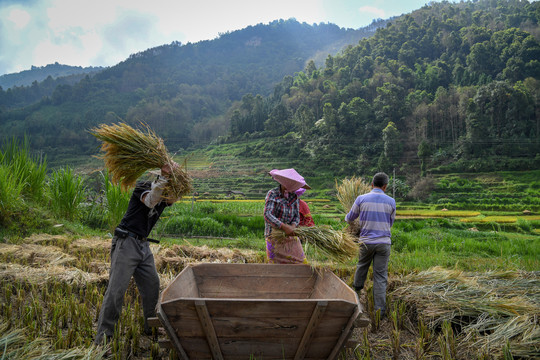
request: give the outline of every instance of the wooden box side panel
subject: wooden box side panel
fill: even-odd
[[[326,269],[320,273],[314,286],[314,290],[310,296],[310,299],[344,300],[353,303],[357,303],[357,297],[353,290],[334,274]]]
[[[169,285],[163,292],[161,296],[161,301],[162,303],[180,298],[195,298],[199,297],[199,292],[193,271],[193,268],[190,266],[186,266],[180,273]]]
[[[270,358],[293,359],[317,302],[309,300],[279,300],[269,301],[204,299],[223,355],[226,359],[247,358],[251,356]],[[195,299],[181,299],[162,304],[162,308],[177,335],[184,350],[191,359],[205,359],[211,357],[211,352],[195,306]],[[312,339],[305,358],[324,359],[331,353],[354,311],[355,305],[342,301],[329,301],[319,326],[315,330]]]
[[[353,315],[356,319],[355,312],[357,305],[342,301],[329,301],[327,310],[319,326],[314,332],[313,339],[306,353],[306,359],[327,359],[334,349],[337,343],[344,332],[349,332],[350,328],[348,326]]]
[[[207,341],[205,332],[199,319],[193,299],[187,300],[176,300],[161,304],[161,308],[166,315],[170,325],[174,330],[182,347],[190,359],[211,359],[211,352]]]
[[[195,277],[201,298],[208,298],[257,299],[308,299],[313,290],[318,275],[308,266],[300,265],[241,264],[200,264],[193,268]]]

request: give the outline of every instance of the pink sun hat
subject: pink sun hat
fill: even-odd
[[[287,191],[294,192],[301,188],[311,189],[307,184],[304,179],[296,170],[291,168],[291,169],[278,170],[278,169],[271,170],[269,173],[273,179],[282,185]]]

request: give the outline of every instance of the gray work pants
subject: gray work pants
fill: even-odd
[[[147,241],[141,241],[132,237],[120,238],[115,236],[112,240],[111,251],[111,266],[108,286],[106,290],[100,312],[95,343],[100,344],[105,336],[108,339],[112,338],[115,326],[121,313],[124,296],[132,276],[134,277],[142,302],[145,321],[145,332],[149,330],[146,320],[149,317],[155,316],[155,309],[159,295],[159,277],[156,270],[154,262],[154,258]]]
[[[355,290],[359,291],[363,289],[370,265],[373,261],[373,288],[374,304],[375,310],[380,310],[382,317],[385,313],[387,280],[388,274],[388,261],[389,261],[391,245],[389,244],[364,244],[360,246],[359,259],[354,278],[354,286]]]

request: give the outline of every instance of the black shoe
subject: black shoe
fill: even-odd
[[[112,336],[111,336],[104,334],[102,336],[96,337],[95,341],[94,339],[94,344],[97,346],[107,345],[111,344],[112,340]]]

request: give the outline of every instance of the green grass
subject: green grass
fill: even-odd
[[[85,185],[82,177],[74,174],[72,169],[66,167],[62,169],[56,170],[51,174],[48,185],[49,189],[52,208],[57,215],[71,220],[77,218],[79,211],[79,206],[85,196]]]

